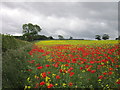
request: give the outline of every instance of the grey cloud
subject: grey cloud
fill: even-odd
[[[111,39],[115,39],[117,37],[118,27],[117,29],[118,19],[118,8],[117,3],[113,2],[83,2],[38,2],[4,2],[6,3],[2,3],[2,7],[3,13],[0,13],[2,15],[3,31],[1,32],[6,33],[14,34],[15,33],[22,34],[22,24],[31,22],[31,23],[40,25],[42,29],[42,31],[38,34],[43,34],[48,36],[52,36],[56,38],[57,38],[57,35],[60,34],[64,35],[65,38],[70,38],[68,37],[73,36],[73,38],[79,38],[94,39],[94,36],[97,34],[101,34],[108,33],[111,37]]]

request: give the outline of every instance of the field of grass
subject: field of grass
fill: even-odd
[[[119,44],[117,40],[103,40],[99,41],[85,40],[50,40],[48,41],[40,41],[35,43],[32,48],[31,51],[28,52],[29,56],[30,57],[26,59],[26,64],[27,64],[25,72],[27,73],[28,72],[29,73],[26,79],[27,84],[25,85],[24,89],[31,88],[103,88],[105,89],[118,88],[120,83],[120,73],[119,75],[120,69],[120,64],[119,60],[120,54]]]

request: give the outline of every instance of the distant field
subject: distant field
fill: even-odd
[[[92,45],[97,44],[95,45],[104,44],[117,44],[118,42],[118,40],[98,40],[100,41],[96,40],[50,40],[46,41],[41,41],[36,43],[36,45],[52,45],[57,44],[61,44],[65,45],[63,44],[67,45],[65,44],[75,45],[79,44],[83,45],[87,45],[91,44]]]
[[[118,41],[112,40],[91,41],[89,40],[50,40],[48,41],[42,41],[36,42],[32,49],[29,53],[30,57],[26,63],[29,65],[27,66],[28,70],[27,71],[31,73],[26,80],[27,80],[28,84],[26,84],[25,89],[28,88],[77,88],[102,88],[106,89],[111,88],[118,88],[119,84],[120,84],[119,71],[120,65],[119,60],[120,50],[118,46]]]

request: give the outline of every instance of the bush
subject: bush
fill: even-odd
[[[26,63],[25,63],[29,56],[28,51],[30,51],[32,46],[32,43],[29,43],[29,42],[16,39],[12,36],[8,35],[1,35],[0,36],[2,36],[2,87],[3,89],[8,88],[23,88],[26,82],[24,81],[26,81],[26,77],[28,73],[25,72],[27,71],[25,71],[27,67],[25,66],[27,66]]]
[[[2,83],[2,87],[5,88],[23,88],[26,82],[25,81],[28,74],[25,70],[26,70],[26,65],[27,67],[26,63],[25,63],[29,56],[28,53],[28,51],[30,51],[32,45],[30,45],[32,44],[28,45],[16,50],[9,50],[3,54],[2,63],[2,79],[3,77]]]
[[[29,42],[24,41],[16,39],[12,36],[8,35],[2,35],[2,51],[4,52],[10,49],[16,49],[28,44]]]

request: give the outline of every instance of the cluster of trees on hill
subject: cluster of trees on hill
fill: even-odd
[[[48,36],[42,35],[38,35],[38,31],[39,32],[42,30],[40,26],[36,25],[31,24],[33,23],[29,23],[27,24],[23,24],[22,29],[23,27],[23,36],[13,36],[16,38],[28,41],[40,40],[53,39],[55,39],[51,36],[47,37]]]
[[[103,40],[105,40],[109,39],[109,35],[108,34],[104,34],[102,37]],[[101,40],[101,36],[99,35],[97,35],[96,34],[95,39],[100,40]]]
[[[104,41],[105,40],[109,39],[110,36],[107,34],[103,34],[102,38],[100,35],[96,35],[95,38],[95,39],[100,40],[101,40],[101,37]],[[119,37],[114,40],[120,40],[120,36],[117,36]]]

